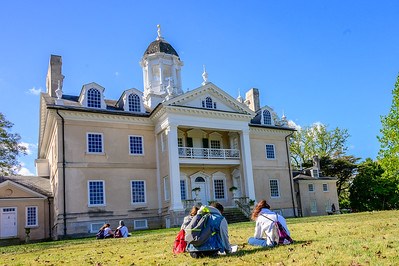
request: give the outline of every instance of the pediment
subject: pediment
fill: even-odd
[[[27,187],[21,185],[17,183],[10,180],[8,180],[1,183],[0,184],[0,198],[36,198],[38,197],[43,198],[47,198],[46,196],[31,189]]]
[[[163,103],[164,106],[179,106],[191,108],[205,109],[210,110],[227,112],[243,114],[254,115],[256,114],[251,110],[243,103],[241,103],[235,99],[218,87],[212,83],[208,83],[200,87],[173,98]]]

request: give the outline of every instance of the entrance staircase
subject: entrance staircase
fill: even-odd
[[[251,220],[238,208],[225,208],[223,214],[223,215],[226,219],[229,225],[230,224],[232,223],[247,222]]]

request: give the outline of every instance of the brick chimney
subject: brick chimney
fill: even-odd
[[[259,90],[256,88],[252,88],[246,93],[245,98],[245,103],[251,110],[255,112],[259,110],[260,108],[259,94]]]
[[[47,90],[46,92],[52,97],[57,97],[56,95],[56,91],[58,87],[58,83],[60,83],[60,88],[62,91],[64,77],[62,74],[62,57],[57,55],[51,55],[48,70],[46,81],[46,86]]]

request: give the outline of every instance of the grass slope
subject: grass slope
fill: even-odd
[[[246,244],[248,237],[253,236],[254,222],[248,222],[229,225],[230,243],[239,245],[239,251],[235,254],[214,258],[192,259],[187,253],[176,255],[172,255],[172,247],[175,236],[178,232],[178,228],[133,232],[131,238],[123,239],[115,239],[97,240],[90,238],[59,241],[4,247],[0,248],[0,265],[7,265],[313,265],[399,265],[399,242],[397,238],[399,231],[398,223],[399,211],[384,211],[315,217],[297,218],[288,219],[288,225],[295,244],[273,248],[259,248],[250,246]]]

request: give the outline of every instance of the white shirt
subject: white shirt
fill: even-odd
[[[276,218],[276,213],[268,209],[262,209],[258,216],[256,220],[256,223],[254,237],[257,238],[262,238],[266,240],[268,245],[272,245],[271,241],[272,235],[272,224],[278,217],[278,220],[281,224],[286,230],[288,235],[290,235],[290,231],[288,229],[285,218],[283,216],[279,215],[278,214]]]

